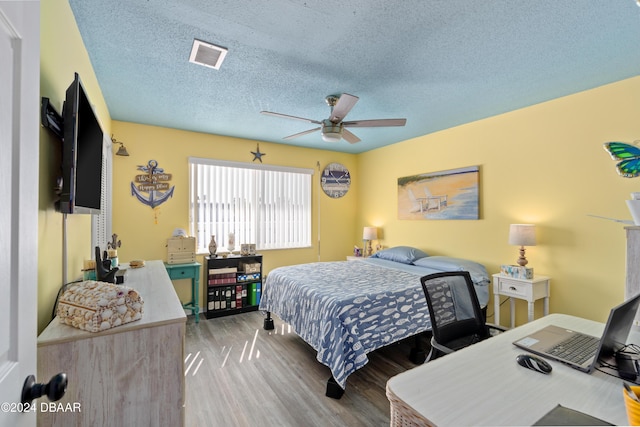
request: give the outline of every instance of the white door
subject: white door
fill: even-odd
[[[0,296],[0,419],[0,426],[34,426],[36,422],[35,411],[18,412],[21,407],[21,391],[27,375],[36,374],[37,299],[37,252],[39,141],[39,0],[20,0],[16,1],[0,1]]]

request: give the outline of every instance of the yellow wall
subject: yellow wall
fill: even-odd
[[[40,91],[41,96],[50,98],[52,104],[61,115],[66,90],[73,80],[75,71],[79,73],[94,109],[98,115],[104,132],[109,135],[111,131],[111,119],[70,7],[66,0],[49,0],[41,2],[41,68]],[[54,302],[63,280],[62,240],[63,232],[63,215],[54,210],[54,184],[59,173],[61,143],[48,131],[41,127],[40,135],[39,194],[39,216],[38,225],[39,247],[37,256],[38,274],[38,330],[41,331],[50,321]],[[79,278],[83,260],[91,258],[91,223],[89,215],[68,215],[67,226],[68,252],[68,281]]]
[[[189,231],[189,195],[188,156],[253,163],[253,156],[250,152],[256,150],[258,142],[254,141],[123,122],[112,121],[114,137],[126,145],[130,157],[113,156],[113,231],[123,243],[118,252],[120,262],[135,259],[167,259],[166,239],[171,236],[175,228],[182,228]],[[331,199],[319,189],[318,162],[322,170],[329,162],[341,162],[357,177],[356,155],[260,142],[259,146],[266,164],[314,169],[312,198],[313,216],[312,248],[263,251],[264,274],[278,266],[309,262],[345,259],[358,241],[352,239],[356,219],[357,179],[353,180],[352,189],[341,199]],[[172,176],[171,185],[175,186],[174,196],[155,210],[137,200],[132,194],[130,186],[136,175],[141,173],[136,167],[146,165],[151,160],[156,160],[159,167]],[[185,301],[188,282],[177,284],[180,297]],[[320,254],[318,250],[318,206],[320,218]],[[201,285],[201,306],[204,306],[204,289]],[[224,242],[217,236],[219,246],[224,246]],[[202,253],[197,260],[203,262]]]
[[[605,321],[609,309],[623,300],[625,273],[625,232],[622,224],[586,216],[592,214],[625,219],[631,219],[624,202],[632,191],[640,190],[639,180],[619,177],[614,168],[615,163],[603,149],[603,142],[614,140],[630,142],[640,138],[640,105],[637,101],[640,91],[640,76],[584,92],[414,139],[359,155],[359,219],[355,234],[362,225],[375,224],[383,228],[385,246],[407,244],[419,247],[431,253],[474,259],[486,265],[491,274],[498,272],[501,264],[514,264],[517,257],[517,248],[507,244],[509,223],[537,223],[538,245],[527,249],[527,258],[536,273],[551,276],[551,311],[567,313],[601,321]],[[397,220],[397,177],[473,165],[480,165],[480,221],[429,220]],[[519,322],[523,321],[527,308],[521,304],[517,306]]]

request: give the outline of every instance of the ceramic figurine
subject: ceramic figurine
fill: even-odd
[[[95,248],[96,268],[96,277],[98,281],[113,283],[116,283],[115,275],[119,269],[119,267],[111,268],[111,261],[105,252],[105,259],[101,259],[100,253],[100,249],[97,245]]]

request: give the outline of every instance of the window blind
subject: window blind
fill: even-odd
[[[112,147],[112,142],[109,138],[105,136],[103,143],[102,174],[101,210],[99,215],[92,215],[92,235],[91,258],[94,259],[94,247],[99,246],[102,250],[107,250],[107,243],[111,241],[112,219],[112,162],[113,158]]]
[[[219,248],[227,248],[230,233],[234,234],[236,250],[243,243],[255,243],[258,250],[304,247],[311,246],[311,181],[313,169],[294,168],[197,158],[190,158],[190,234],[197,237],[198,252],[207,252],[211,234],[215,236]]]

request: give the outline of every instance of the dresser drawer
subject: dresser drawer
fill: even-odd
[[[525,283],[520,282],[506,278],[501,278],[499,281],[499,292],[503,295],[509,295],[517,297],[522,297],[527,298],[531,293],[531,284]]]
[[[180,279],[193,278],[194,274],[195,267],[174,267],[167,269],[169,276],[172,280]]]

